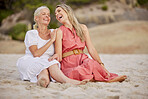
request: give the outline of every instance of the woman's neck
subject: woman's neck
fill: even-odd
[[[71,30],[73,29],[73,28],[72,24],[68,21],[63,24],[63,25]]]
[[[39,25],[38,27],[38,31],[42,34],[44,34],[48,33],[47,30],[48,32],[47,26],[43,25]]]

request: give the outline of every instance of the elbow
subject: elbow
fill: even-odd
[[[32,53],[33,57],[39,57],[41,56],[37,53],[36,52]]]

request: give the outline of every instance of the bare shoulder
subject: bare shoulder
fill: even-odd
[[[57,28],[57,35],[59,38],[63,38],[62,37],[63,33],[62,35],[62,30],[59,28]]]
[[[61,32],[63,31],[59,28],[57,28],[57,32]]]
[[[83,30],[87,30],[87,26],[84,24],[80,24],[80,25]]]
[[[62,30],[59,28],[57,28],[57,35],[62,35]]]
[[[81,27],[83,31],[83,33],[85,36],[89,35],[88,29],[86,25],[84,24],[80,24]]]

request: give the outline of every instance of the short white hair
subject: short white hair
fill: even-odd
[[[50,13],[50,11],[48,7],[46,6],[42,6],[40,7],[39,7],[35,10],[34,15],[34,20],[36,23],[35,16],[38,16],[40,14],[41,10],[46,8],[47,9],[49,10]]]

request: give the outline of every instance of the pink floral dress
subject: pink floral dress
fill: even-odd
[[[73,79],[83,81],[81,80],[87,79],[91,79],[93,78],[98,81],[107,81],[111,80],[119,75],[112,73],[109,74],[111,75],[108,79],[107,74],[100,64],[96,61],[92,59],[88,58],[88,56],[86,54],[82,53],[83,54],[75,55],[71,55],[66,57],[62,59],[61,64],[61,69],[66,76]],[[60,28],[61,29],[63,34],[62,45],[62,53],[68,52],[73,50],[76,49],[84,50],[85,46],[85,42],[81,42],[80,38],[77,36],[75,31],[74,29],[74,33],[68,28],[62,25]]]

